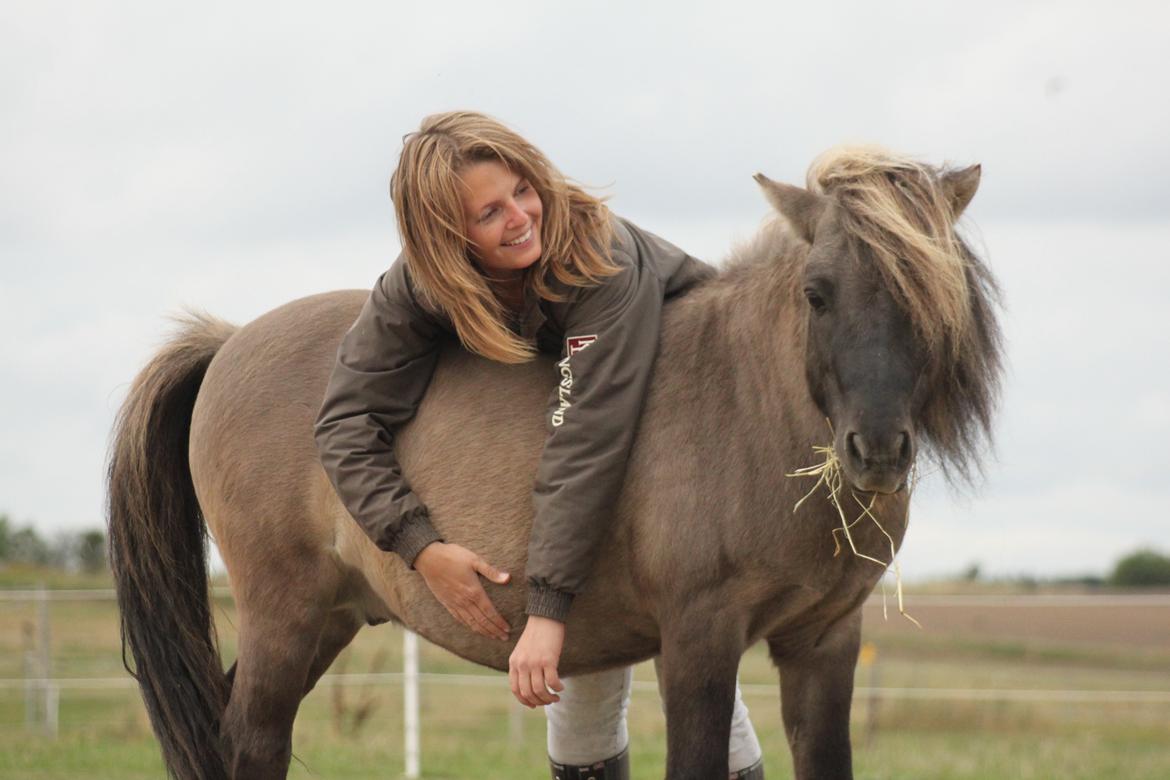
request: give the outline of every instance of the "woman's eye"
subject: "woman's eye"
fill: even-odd
[[[481,222],[485,222],[495,215],[496,209],[492,208],[484,212],[479,221]]]

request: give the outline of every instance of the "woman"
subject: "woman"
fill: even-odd
[[[487,598],[478,574],[503,585],[510,578],[469,550],[443,541],[404,478],[393,454],[393,432],[412,417],[431,377],[442,341],[454,338],[470,351],[507,364],[528,361],[539,351],[561,356],[533,496],[535,510],[527,566],[527,622],[509,661],[513,695],[528,706],[548,705],[549,749],[555,777],[576,777],[583,766],[595,777],[628,777],[625,717],[631,678],[623,669],[561,681],[557,675],[567,613],[588,578],[593,554],[618,493],[656,349],[663,301],[711,274],[713,269],[649,233],[611,215],[605,204],[567,181],[535,147],[493,119],[473,112],[453,112],[426,117],[419,131],[408,136],[390,184],[404,253],[375,285],[367,303],[341,345],[315,431],[322,462],[347,509],[379,548],[397,554],[422,575],[429,588],[455,618],[485,636],[507,641],[509,627]],[[737,694],[730,761],[733,776],[762,778],[759,745]]]

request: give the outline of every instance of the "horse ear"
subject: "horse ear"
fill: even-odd
[[[803,240],[810,244],[813,242],[816,227],[828,201],[821,196],[799,187],[774,181],[760,173],[756,173],[753,178],[761,187],[772,206],[784,216]]]
[[[955,219],[959,218],[974,196],[978,188],[981,177],[981,165],[976,164],[966,168],[949,171],[942,176],[941,185],[950,205]]]

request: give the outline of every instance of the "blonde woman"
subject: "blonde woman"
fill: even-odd
[[[431,377],[441,341],[455,337],[464,348],[492,360],[518,364],[546,351],[568,360],[572,388],[552,387],[548,431],[533,492],[535,515],[529,544],[527,622],[509,661],[513,695],[529,707],[546,705],[549,753],[555,778],[625,778],[629,775],[625,716],[631,677],[627,668],[562,680],[557,675],[567,614],[589,575],[593,554],[620,486],[656,349],[663,301],[711,274],[713,269],[657,237],[611,214],[603,202],[568,182],[534,146],[493,119],[471,111],[431,115],[406,140],[390,185],[404,252],[378,280],[358,318],[342,342],[315,429],[321,461],[350,513],[379,548],[398,555],[421,574],[431,591],[456,619],[485,636],[507,641],[509,627],[486,596],[479,575],[503,585],[510,578],[468,549],[443,542],[393,456],[393,432],[412,417]],[[760,748],[737,690],[729,758],[730,776],[761,778]]]

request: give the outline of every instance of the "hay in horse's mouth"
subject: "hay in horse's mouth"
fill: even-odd
[[[842,548],[838,534],[843,534],[854,555],[874,563],[887,570],[892,566],[895,572],[897,604],[899,613],[919,628],[921,624],[905,610],[901,574],[895,545],[891,536],[884,528],[872,510],[878,495],[873,493],[867,505],[852,489],[850,494],[860,509],[860,513],[851,522],[847,519],[840,499],[845,487],[841,464],[832,444],[826,446],[813,446],[813,453],[823,457],[823,462],[798,469],[785,475],[791,477],[818,477],[817,483],[794,505],[793,513],[824,484],[827,491],[827,499],[836,510],[842,524],[832,531],[835,546],[834,557],[840,554]],[[891,557],[889,563],[859,551],[852,537],[851,529],[867,516],[889,541]],[[884,574],[882,580],[883,616],[888,620]]]

